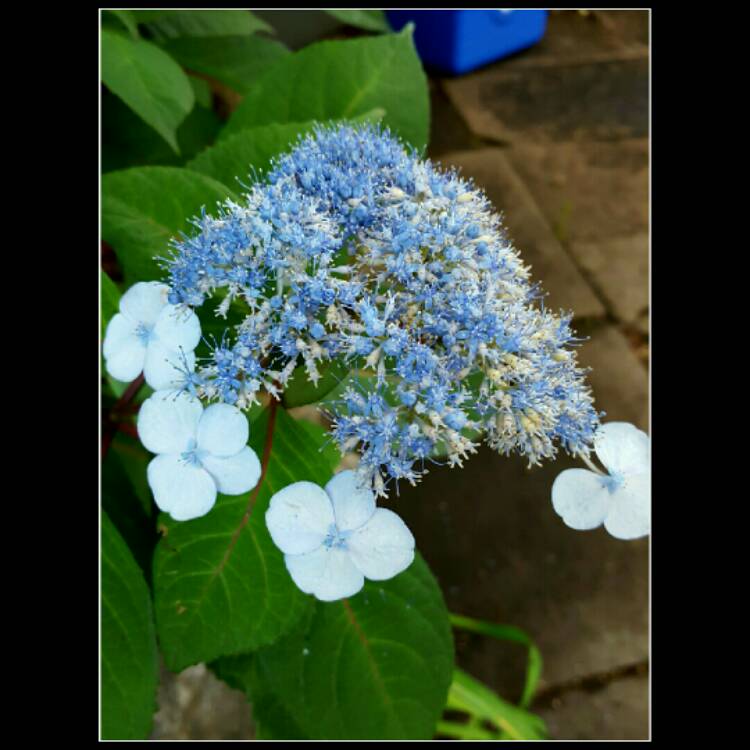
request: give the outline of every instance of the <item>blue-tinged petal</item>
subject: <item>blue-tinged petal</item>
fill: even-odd
[[[342,531],[354,530],[365,524],[372,516],[376,508],[375,495],[369,487],[362,487],[360,478],[355,471],[346,470],[337,474],[326,484],[325,489],[331,500],[338,529]]]
[[[146,382],[155,390],[161,390],[178,388],[185,382],[185,368],[193,369],[195,364],[195,356],[193,351],[183,352],[165,347],[158,341],[151,341],[148,345],[143,369]]]
[[[107,355],[105,357],[105,366],[108,373],[117,380],[127,382],[134,380],[143,370],[146,356],[146,348],[138,337],[132,335],[120,339],[115,346],[109,346]]]
[[[132,321],[145,324],[150,327],[155,324],[162,310],[168,302],[167,298],[169,290],[167,286],[159,282],[138,282],[129,288],[121,298],[119,307],[121,312]]]
[[[249,425],[246,416],[237,408],[228,404],[218,403],[207,407],[199,421],[197,434],[198,448],[215,456],[226,457],[235,455],[246,445],[249,437]]]
[[[193,311],[182,306],[168,305],[161,310],[154,328],[154,334],[158,341],[168,348],[192,351],[200,343],[201,331],[199,319]]]
[[[610,477],[600,475],[586,469],[569,469],[560,473],[552,485],[552,501],[554,509],[563,519],[566,525],[577,530],[587,530],[596,528],[603,523],[611,507],[612,497],[607,485]]]
[[[293,555],[311,552],[322,545],[331,525],[335,523],[331,501],[325,490],[314,483],[303,481],[290,484],[272,496],[265,518],[268,529],[274,542],[282,552]]]
[[[611,509],[604,522],[605,527],[612,536],[621,539],[635,539],[650,534],[651,478],[650,472],[634,475],[628,475],[621,486],[613,493]]]
[[[147,477],[157,505],[161,510],[169,513],[174,520],[183,521],[201,517],[210,511],[216,501],[217,491],[215,483],[207,471],[200,466],[185,460],[178,454],[158,455],[148,464]]]
[[[185,392],[177,394],[169,391],[157,391],[142,404],[138,415],[137,428],[140,440],[147,449],[154,453],[180,454],[193,448],[198,425],[203,409],[201,402]]]
[[[364,586],[364,577],[354,564],[345,549],[320,547],[305,554],[294,555],[286,554],[284,559],[288,570],[296,585],[304,592],[310,594],[323,601],[334,601],[356,594]]]
[[[261,466],[256,454],[248,445],[231,457],[220,457],[209,454],[201,455],[200,460],[203,466],[215,480],[219,492],[229,495],[241,494],[254,488],[258,482],[261,472]]]
[[[386,508],[377,508],[367,523],[352,534],[346,542],[353,562],[366,578],[374,580],[388,580],[404,570],[413,562],[415,541],[409,529],[398,515]]]
[[[116,313],[110,321],[107,327],[103,344],[103,354],[106,359],[115,354],[134,337],[137,336],[138,325],[120,313]]]
[[[647,434],[631,424],[622,422],[610,422],[599,427],[594,436],[594,447],[600,462],[613,474],[639,474],[650,470],[650,440]]]

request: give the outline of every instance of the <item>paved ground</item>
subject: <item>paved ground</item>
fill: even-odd
[[[432,156],[474,178],[504,214],[512,238],[547,292],[549,306],[573,310],[577,329],[591,337],[581,350],[581,360],[592,369],[590,380],[598,405],[613,420],[628,420],[648,430],[649,183],[648,118],[648,12],[623,11],[598,13],[552,12],[546,37],[536,48],[466,76],[433,81]],[[468,487],[461,473],[441,469],[404,495],[397,507],[420,541],[421,550],[441,580],[451,610],[522,627],[537,641],[546,663],[535,708],[545,719],[552,739],[635,739],[648,737],[648,661],[649,541],[620,542],[600,530],[581,534],[567,529],[554,514],[549,499],[553,477],[574,462],[564,459],[541,469],[526,470],[524,462],[481,452],[468,464],[473,483]],[[523,675],[523,655],[509,646],[463,633],[457,640],[459,664],[507,697],[519,696]],[[440,486],[440,500],[435,500],[434,486]]]
[[[512,238],[548,294],[547,304],[575,312],[575,328],[591,337],[581,350],[581,360],[592,369],[590,380],[598,406],[613,420],[630,421],[648,430],[648,163],[648,13],[644,11],[572,12],[551,12],[547,35],[537,47],[466,76],[448,79],[431,76],[433,119],[430,155],[474,177],[505,216]],[[485,449],[471,459],[465,472],[436,468],[422,483],[391,503],[413,530],[422,552],[440,581],[451,611],[523,627],[537,642],[545,660],[542,681],[534,709],[545,718],[552,739],[643,739],[649,736],[648,663],[649,539],[622,543],[600,530],[580,534],[565,527],[550,506],[550,486],[560,471],[576,464],[565,457],[550,466],[528,470],[520,459],[502,458]],[[246,701],[198,665],[175,678],[165,671],[154,738],[247,738],[253,736]],[[488,639],[459,633],[457,639],[458,663],[509,699],[519,695],[524,663],[520,650]]]

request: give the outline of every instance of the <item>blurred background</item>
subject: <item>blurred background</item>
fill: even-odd
[[[511,238],[547,295],[545,305],[574,312],[574,328],[588,340],[581,346],[580,361],[591,368],[590,383],[605,420],[629,421],[649,431],[649,11],[549,11],[542,37],[527,48],[463,74],[427,63],[432,113],[429,156],[475,179],[505,216]],[[545,719],[551,739],[647,739],[649,735],[649,539],[621,542],[600,529],[586,533],[569,530],[551,508],[550,487],[560,471],[578,465],[566,457],[540,468],[527,469],[523,459],[502,457],[483,449],[459,472],[436,466],[417,488],[405,486],[386,503],[399,512],[419,540],[420,550],[438,579],[451,612],[522,627],[540,647],[545,666],[532,710]],[[252,738],[252,717],[244,696],[221,683],[201,664],[175,676],[164,670],[153,739]],[[525,662],[523,649],[478,635],[456,632],[457,664],[508,699],[517,700],[522,690]],[[276,38],[294,50],[320,39],[341,39],[368,33],[322,11],[253,11],[276,30]],[[117,144],[134,136],[122,131],[116,100],[106,90],[103,95],[103,171],[128,166],[118,155]],[[237,91],[202,74],[212,87],[213,109],[198,113],[208,133],[242,98]],[[116,279],[115,260],[104,246],[105,269]]]

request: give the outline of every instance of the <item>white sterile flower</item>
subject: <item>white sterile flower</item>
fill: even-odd
[[[414,559],[414,537],[399,516],[386,508],[377,508],[374,493],[368,488],[362,488],[354,471],[348,470],[335,475],[324,488],[307,481],[294,483],[277,492],[271,499],[265,518],[268,529],[274,542],[283,552],[287,568],[296,585],[303,591],[323,601],[333,601],[354,595],[363,587],[365,578],[376,580],[390,579],[407,568]]]
[[[556,479],[552,488],[553,507],[567,525],[578,530],[594,529],[602,524],[611,535],[620,539],[634,539],[650,534],[651,469],[650,464],[650,440],[647,434],[628,423],[613,422],[602,425],[594,435],[594,447],[598,457],[609,473],[600,472],[591,462],[586,462],[595,470],[577,469],[564,470]]]
[[[194,351],[200,340],[201,333],[199,321],[195,313],[180,306],[169,304],[167,298],[169,287],[158,282],[140,282],[133,285],[121,298],[118,312],[108,324],[103,345],[106,368],[110,375],[118,380],[128,382],[133,380],[143,371],[146,382],[156,390],[176,387],[184,378],[184,369],[193,370],[195,363]]]
[[[261,473],[260,463],[254,451],[246,445],[249,435],[249,426],[246,418],[236,407],[222,403],[210,405],[205,411],[200,401],[185,392],[157,391],[142,404],[138,418],[138,434],[144,446],[157,455],[148,465],[147,478],[158,507],[180,522],[205,515],[213,507],[218,492],[230,495],[242,494],[256,486]]]

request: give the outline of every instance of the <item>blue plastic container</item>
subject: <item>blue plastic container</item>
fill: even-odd
[[[543,37],[547,19],[547,11],[522,9],[510,10],[479,9],[475,10],[417,10],[387,11],[387,16],[392,27],[397,31],[409,22],[415,22],[415,45],[423,62],[444,72],[455,74],[465,73],[478,67],[533,45]]]

